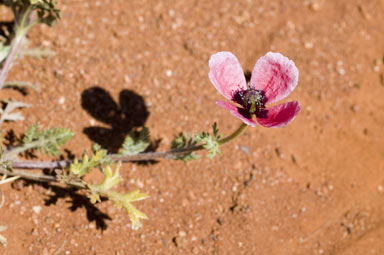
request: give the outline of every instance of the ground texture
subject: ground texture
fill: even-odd
[[[120,187],[121,191],[141,190],[150,194],[150,198],[135,204],[150,217],[139,231],[131,230],[128,215],[107,202],[93,206],[82,193],[53,186],[20,182],[1,186],[6,202],[0,210],[0,225],[7,225],[8,229],[1,233],[8,238],[8,247],[0,247],[0,254],[282,254],[333,254],[341,255],[364,254],[384,254],[384,64],[384,2],[380,0],[283,0],[199,1],[109,0],[87,1],[64,0],[58,4],[63,13],[60,22],[52,28],[38,25],[29,35],[30,47],[47,46],[56,52],[56,56],[41,60],[30,58],[19,60],[10,73],[9,80],[22,80],[39,84],[42,93],[31,92],[24,96],[14,91],[2,91],[1,99],[14,98],[34,105],[22,111],[26,118],[25,122],[7,123],[1,127],[5,130],[13,129],[18,136],[37,121],[43,127],[61,126],[71,128],[77,135],[65,147],[78,156],[95,141],[114,152],[118,149],[124,136],[131,130],[146,125],[155,139],[161,139],[157,151],[167,150],[174,136],[182,131],[191,133],[209,129],[215,120],[222,134],[228,134],[241,123],[214,103],[221,98],[208,79],[208,61],[211,54],[225,50],[236,54],[245,71],[251,71],[257,59],[269,51],[281,52],[295,62],[300,72],[299,84],[288,100],[299,100],[303,110],[288,127],[278,129],[250,128],[240,138],[222,147],[222,156],[211,159],[206,158],[188,163],[163,160],[151,165],[125,164],[121,168],[126,183]],[[111,109],[125,111],[125,116],[108,116]],[[1,21],[10,20],[5,11]],[[96,180],[99,176],[94,175],[89,181]]]

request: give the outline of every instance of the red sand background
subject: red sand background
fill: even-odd
[[[0,254],[301,254],[384,254],[384,113],[384,67],[379,60],[384,58],[384,2],[379,0],[290,0],[193,1],[115,0],[82,1],[66,0],[59,3],[63,19],[54,27],[37,26],[30,33],[31,46],[48,46],[56,52],[56,57],[42,60],[26,58],[17,62],[8,79],[38,83],[43,91],[39,94],[32,91],[25,97],[14,91],[2,91],[2,98],[14,98],[34,105],[23,111],[27,121],[2,125],[4,130],[13,129],[19,135],[36,122],[45,127],[61,126],[71,128],[77,135],[65,147],[78,156],[94,142],[82,130],[103,127],[106,135],[124,136],[129,130],[143,124],[149,128],[153,139],[162,139],[158,150],[166,150],[174,136],[182,131],[191,133],[209,129],[215,120],[221,132],[227,135],[241,123],[214,103],[221,97],[210,83],[208,77],[208,61],[211,54],[224,50],[234,52],[245,70],[251,70],[257,59],[270,50],[280,52],[295,62],[300,72],[299,85],[287,100],[299,100],[303,108],[299,115],[288,127],[279,129],[249,128],[242,137],[222,147],[223,155],[212,160],[204,158],[187,164],[175,161],[164,161],[151,165],[125,164],[121,169],[126,183],[120,187],[123,192],[138,188],[150,194],[151,198],[135,204],[150,217],[139,231],[131,231],[128,215],[107,202],[92,207],[83,196],[48,186],[28,185],[21,181],[1,187],[5,195],[5,204],[0,210],[0,224],[9,226],[2,234],[8,238],[8,247],[0,247]],[[82,96],[93,86],[103,87],[102,98],[88,98],[94,107],[104,105],[109,93],[116,107],[124,107],[124,95],[137,100],[132,106],[132,122],[109,122],[102,117],[90,114],[82,105]],[[39,214],[33,210],[33,206],[42,206]]]

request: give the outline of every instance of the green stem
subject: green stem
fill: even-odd
[[[221,145],[227,143],[232,140],[238,136],[243,133],[248,126],[244,123],[242,123],[237,130],[236,130],[230,135],[218,141],[219,145]]]

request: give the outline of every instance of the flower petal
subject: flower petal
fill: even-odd
[[[219,100],[215,102],[217,103],[216,104],[221,107],[230,111],[231,114],[237,118],[238,118],[244,122],[244,123],[253,127],[255,127],[256,123],[255,122],[252,118],[251,116],[247,117],[240,113],[241,109],[229,103],[224,101]]]
[[[300,109],[300,107],[299,102],[295,101],[291,102],[289,102],[282,104],[281,104],[265,109],[263,112],[256,114],[258,123],[265,127],[282,127],[286,125],[295,118],[295,116],[299,113]]]
[[[231,52],[219,52],[213,55],[212,55],[209,61],[210,72],[209,73],[209,77],[212,83],[215,87],[223,96],[229,100],[233,100],[233,97],[236,91],[247,89],[245,77],[242,68],[237,59]]]
[[[264,91],[266,96],[267,103],[272,103],[280,100],[284,98],[292,92],[296,86],[298,82],[298,77],[299,73],[293,61],[290,60],[286,57],[279,53],[268,52],[267,54],[259,59],[255,65],[253,69],[250,83],[255,89]]]

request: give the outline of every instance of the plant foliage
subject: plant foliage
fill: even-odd
[[[179,133],[179,135],[172,141],[171,145],[171,149],[174,151],[179,151],[186,150],[193,147],[197,144],[196,135],[191,135],[188,139],[188,135],[184,133]],[[193,160],[200,158],[200,156],[192,152],[187,152],[184,154],[174,156],[175,161],[176,160],[181,160],[185,162]]]
[[[1,113],[0,120],[0,125],[5,121],[19,121],[24,120],[24,118],[20,112],[14,112],[14,110],[22,108],[30,107],[32,105],[28,104],[22,102],[16,101],[9,100],[11,101],[3,101],[1,102],[5,105],[4,109],[0,108],[0,115]]]
[[[133,202],[141,200],[148,198],[148,195],[137,190],[131,192],[127,194],[122,194],[116,191],[111,190],[116,186],[123,180],[119,173],[120,164],[117,164],[114,172],[110,166],[107,166],[104,170],[104,180],[99,184],[88,184],[90,194],[89,196],[92,203],[100,202],[101,201],[100,197],[103,196],[114,202],[116,207],[120,208],[124,208],[127,212],[129,216],[132,223],[132,228],[135,230],[139,229],[142,225],[140,219],[147,219],[147,215],[138,210],[132,203]]]
[[[219,139],[222,137],[218,133],[218,129],[215,121],[212,127],[213,131],[211,136],[209,133],[203,132],[198,135],[197,135],[195,139],[199,142],[203,142],[204,143],[203,147],[208,150],[207,158],[212,158],[218,155],[216,154],[221,155]]]
[[[64,128],[51,128],[40,130],[39,129],[37,124],[35,124],[24,134],[23,143],[24,143],[23,147],[27,149],[36,149],[39,151],[44,151],[47,155],[56,156],[61,154],[60,147],[64,145],[69,139],[73,137],[74,133],[70,129]]]
[[[150,135],[148,129],[144,126],[136,137],[136,135],[133,131],[126,137],[122,146],[123,147],[121,152],[119,153],[122,155],[136,155],[146,150],[150,144]]]
[[[107,163],[111,164],[112,163],[110,159],[107,159],[107,154],[106,150],[98,149],[99,150],[96,149],[89,159],[88,155],[85,152],[82,159],[83,160],[79,162],[76,158],[74,161],[70,166],[70,172],[80,178],[91,171],[93,168],[98,167],[102,167],[100,166]]]

